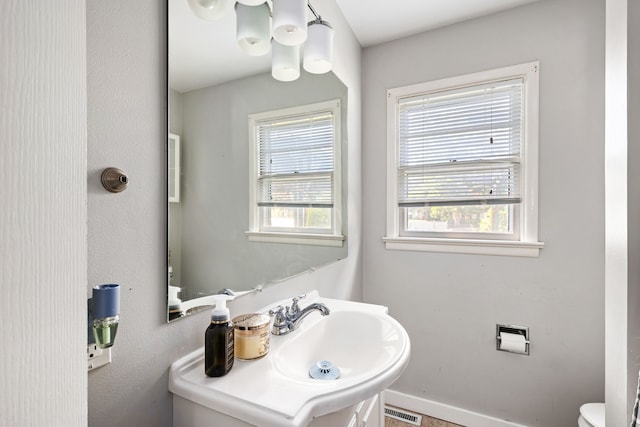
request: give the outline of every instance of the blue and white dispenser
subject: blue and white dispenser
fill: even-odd
[[[94,339],[98,347],[103,349],[111,347],[114,343],[119,321],[120,299],[120,285],[116,284],[106,284],[95,286],[92,291],[93,309],[93,319],[92,326]]]

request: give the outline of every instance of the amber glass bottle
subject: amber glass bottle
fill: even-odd
[[[234,359],[234,330],[232,324],[228,320],[219,322],[212,320],[210,325],[207,329],[205,335],[205,375],[212,377],[218,377],[226,375],[233,367]]]
[[[205,375],[212,377],[218,377],[226,375],[231,369],[234,363],[234,330],[229,311],[226,307],[226,299],[230,299],[225,295],[220,295],[216,300],[216,305],[212,312],[211,318],[211,322],[205,333]]]

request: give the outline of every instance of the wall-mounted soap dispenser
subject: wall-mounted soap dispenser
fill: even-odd
[[[89,324],[90,331],[88,335],[88,366],[89,370],[102,366],[111,362],[111,348],[114,343],[119,323],[120,287],[118,284],[107,284],[96,286],[92,290],[92,297],[88,302]]]

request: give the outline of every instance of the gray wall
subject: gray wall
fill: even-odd
[[[204,331],[209,321],[209,313],[205,312],[166,325],[166,199],[164,151],[166,142],[165,16],[160,2],[152,0],[87,2],[88,128],[88,277],[89,285],[112,282],[121,283],[121,321],[112,354],[113,363],[88,373],[89,425],[93,427],[172,426],[172,398],[168,390],[168,368],[173,361],[202,345]],[[336,31],[335,72],[349,88],[348,124],[349,134],[349,214],[348,233],[355,243],[349,245],[349,257],[330,266],[236,301],[229,305],[233,315],[252,311],[273,301],[317,288],[323,295],[336,298],[361,299],[360,226],[356,219],[361,217],[360,140],[360,48],[334,2],[326,0],[323,4],[323,15],[329,16]],[[118,194],[107,194],[99,183],[100,172],[107,166],[119,166],[130,174],[128,190]]]
[[[575,426],[581,403],[604,400],[604,182],[603,176],[604,119],[604,2],[599,0],[558,0],[541,2],[363,50],[363,139],[367,144],[363,154],[363,204],[364,290],[366,302],[388,304],[391,313],[405,326],[412,340],[412,359],[407,371],[393,387],[401,392],[532,426]],[[527,258],[386,251],[381,239],[385,233],[385,189],[386,136],[386,89],[405,85],[531,61],[540,60],[540,126],[539,235],[545,246],[538,258]],[[495,351],[495,323],[511,323],[531,327],[531,357]]]
[[[332,100],[341,98],[343,131],[342,144],[343,174],[347,174],[347,89],[333,73],[314,75],[305,73],[295,82],[284,83],[274,80],[269,72],[215,86],[188,92],[182,95],[183,104],[181,224],[182,238],[181,281],[174,281],[177,285],[208,294],[230,287],[236,290],[247,290],[262,284],[268,284],[346,257],[348,241],[342,247],[250,242],[244,233],[249,230],[249,143],[248,118],[249,114]],[[346,180],[343,180],[342,206],[346,206]],[[347,211],[343,210],[342,223],[347,225]]]

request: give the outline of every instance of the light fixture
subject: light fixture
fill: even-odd
[[[332,56],[334,32],[329,23],[318,17],[317,19],[308,23],[308,37],[304,47],[304,52],[303,67],[307,72],[315,74],[322,74],[332,70]]]
[[[240,3],[249,6],[257,6],[262,4],[265,3],[265,0],[237,0],[239,4]]]
[[[188,0],[189,5],[195,15],[205,20],[211,21],[215,21],[221,19],[225,14],[225,0]]]
[[[275,38],[272,42],[272,76],[277,80],[285,82],[296,80],[300,75],[300,48],[297,46],[291,46],[280,44]]]
[[[302,45],[304,54],[303,65],[308,73],[319,74],[329,72],[332,68],[332,60],[334,32],[329,23],[323,20],[307,0],[235,0],[236,18],[236,37],[239,47],[249,56],[260,56],[272,51],[272,76],[279,81],[294,81],[300,76],[300,59]],[[203,19],[210,20],[220,19],[225,13],[225,0],[187,0],[194,14]],[[307,23],[307,7],[316,18]]]
[[[298,46],[305,42],[307,38],[307,31],[306,12],[307,0],[273,0],[273,36],[275,40],[284,45],[291,46]]]
[[[252,6],[247,5],[243,2],[239,2],[235,5],[237,21],[236,33],[238,44],[244,52],[251,56],[260,56],[268,53],[271,47],[271,30],[270,26],[271,20],[270,13],[270,9],[267,3],[263,1],[261,4]]]

